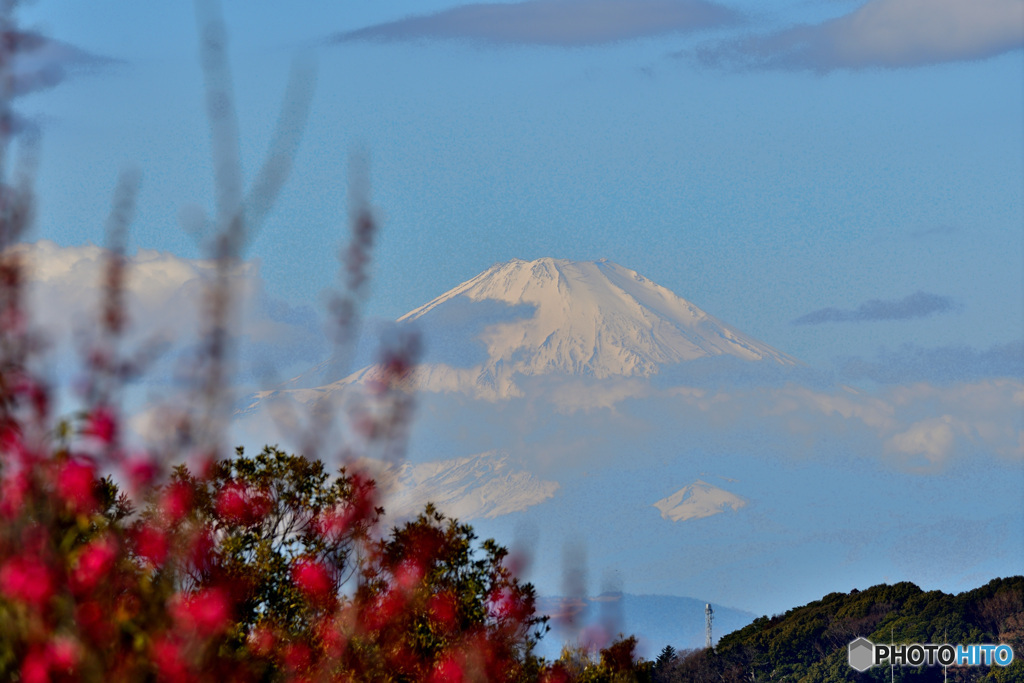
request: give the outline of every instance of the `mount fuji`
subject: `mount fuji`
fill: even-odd
[[[668,368],[701,358],[726,357],[781,366],[797,366],[797,360],[713,317],[690,302],[632,270],[606,260],[584,262],[544,258],[531,261],[515,259],[494,266],[398,319],[398,323],[419,329],[427,350],[416,370],[416,388],[435,393],[453,392],[491,401],[523,396],[522,379],[533,377],[572,377],[593,379],[650,377]],[[375,379],[381,371],[370,362],[353,374],[311,388],[308,376],[297,378],[288,384],[310,388],[284,388],[258,395],[260,400],[282,392],[305,404],[351,384]]]

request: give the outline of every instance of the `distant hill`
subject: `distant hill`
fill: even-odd
[[[700,651],[677,657],[671,664],[656,671],[655,683],[708,680],[723,681],[890,681],[944,681],[942,667],[879,667],[859,674],[848,665],[847,645],[861,635],[876,643],[940,643],[961,644],[1004,643],[1012,646],[1016,657],[1009,667],[948,668],[948,681],[1024,681],[1024,575],[994,580],[977,589],[952,596],[938,591],[925,592],[910,582],[875,586],[867,590],[830,594],[816,601],[774,617],[759,617],[746,626],[721,638],[713,652]]]
[[[618,633],[637,636],[639,643],[638,649],[641,656],[653,659],[666,644],[681,649],[701,647],[705,641],[705,601],[689,597],[612,593],[589,598],[539,597],[538,612],[552,617],[552,630],[542,641],[539,652],[550,659],[557,658],[565,641],[574,639],[575,635],[558,625],[571,615],[574,623],[583,628],[590,626],[606,626],[613,638]],[[754,613],[712,604],[714,612],[713,632],[715,636],[736,630],[749,623],[756,617]]]

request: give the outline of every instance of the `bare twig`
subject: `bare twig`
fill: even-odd
[[[212,458],[221,451],[221,440],[230,403],[228,365],[233,351],[229,315],[235,310],[233,284],[244,248],[273,205],[289,173],[308,114],[313,88],[313,67],[297,61],[293,67],[281,115],[265,161],[248,195],[243,199],[243,183],[239,150],[238,129],[221,7],[218,0],[196,0],[195,5],[206,94],[207,114],[210,127],[217,204],[211,248],[216,267],[215,277],[207,292],[201,349],[194,382],[198,400],[193,402],[192,441],[204,457]]]

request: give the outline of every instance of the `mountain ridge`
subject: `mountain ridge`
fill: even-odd
[[[831,593],[779,615],[758,617],[740,629],[724,634],[712,650],[700,650],[670,662],[661,676],[664,681],[717,680],[785,680],[822,681],[889,680],[897,672],[902,680],[945,681],[948,673],[941,666],[897,667],[893,672],[885,664],[859,674],[849,666],[848,644],[856,638],[865,637],[875,643],[924,643],[964,645],[980,643],[1002,643],[1012,646],[1015,655],[1009,667],[978,667],[969,675],[964,667],[952,666],[948,672],[950,680],[1024,681],[1024,660],[1018,655],[1024,648],[1024,575],[993,579],[980,587],[954,594],[936,590],[926,591],[909,581],[876,585],[866,589]]]

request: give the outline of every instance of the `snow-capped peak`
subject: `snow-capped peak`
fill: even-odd
[[[745,506],[747,501],[736,495],[698,479],[693,484],[685,486],[673,494],[652,504],[661,512],[661,517],[675,522],[708,517],[723,512],[728,508],[735,511]]]
[[[533,375],[557,372],[602,378],[612,376],[650,376],[661,366],[708,356],[729,355],[748,360],[769,360],[788,365],[795,360],[723,323],[671,291],[626,268],[609,261],[581,262],[543,258],[532,261],[514,260],[496,265],[402,317],[402,321],[419,321],[429,334],[435,321],[446,328],[450,336],[452,326],[474,323],[474,311],[485,307],[469,305],[490,302],[488,324],[481,329],[467,331],[487,352],[480,365],[481,377],[497,379],[500,375]],[[493,309],[494,302],[506,305],[504,317]]]
[[[471,456],[417,464],[407,463],[397,466],[366,461],[361,464],[371,467],[379,486],[384,494],[389,516],[393,518],[406,518],[419,514],[428,502],[432,502],[444,513],[463,520],[496,517],[520,511],[541,503],[555,495],[560,486],[557,482],[540,479],[503,451],[489,451]]]
[[[523,396],[523,378],[549,376],[597,379],[652,376],[665,367],[701,358],[721,356],[786,365],[796,365],[795,359],[727,325],[676,294],[629,269],[604,259],[592,263],[545,258],[530,261],[515,259],[494,266],[398,319],[416,325],[422,334],[426,355],[415,369],[415,384],[419,389],[437,393],[457,392],[490,401]],[[264,394],[260,399],[281,393],[306,403],[350,384],[378,380],[381,368],[370,364],[353,374],[314,389],[282,389]],[[292,383],[295,388],[302,384],[302,376]]]

